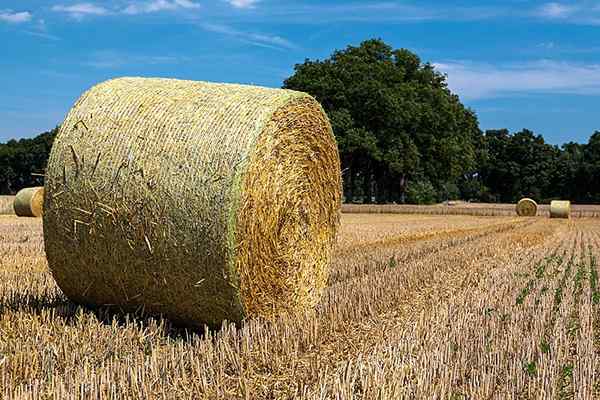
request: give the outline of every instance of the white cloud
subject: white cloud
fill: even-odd
[[[52,10],[56,12],[62,12],[67,14],[71,17],[80,20],[87,16],[102,16],[110,14],[109,10],[101,6],[96,5],[92,3],[77,3],[70,5],[56,5],[52,7]]]
[[[579,64],[575,63],[542,60],[520,64],[510,64],[498,65],[462,62],[435,63],[435,67],[448,75],[448,82],[451,89],[465,99],[469,100],[519,94],[543,93],[600,94],[600,64]]]
[[[539,10],[538,14],[543,17],[552,18],[565,18],[573,14],[577,9],[577,7],[570,5],[560,4],[562,3],[550,2],[552,3],[547,3],[543,5]]]
[[[199,4],[189,0],[154,0],[146,2],[136,3],[129,4],[123,11],[123,13],[131,15],[159,12],[162,11],[175,11],[179,9],[199,9],[200,5]]]
[[[600,4],[584,0],[582,1],[574,1],[567,3],[562,3],[554,2],[546,3],[540,7],[535,9],[533,15],[536,17],[545,19],[551,21],[584,25],[591,25],[595,26],[600,25]]]
[[[292,49],[297,48],[297,46],[283,37],[276,35],[271,35],[253,32],[240,31],[227,25],[215,24],[202,24],[201,27],[206,30],[211,32],[218,33],[229,36],[256,46],[281,50],[282,49]]]
[[[0,22],[16,23],[20,23],[29,22],[32,18],[32,14],[26,11],[22,12],[14,12],[11,10],[0,11]]]
[[[254,8],[255,6],[260,0],[227,0],[228,3],[233,6],[233,7],[242,9],[249,8]]]

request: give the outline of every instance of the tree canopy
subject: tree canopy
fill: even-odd
[[[448,89],[445,76],[428,63],[423,63],[418,56],[406,49],[393,49],[381,40],[367,40],[357,47],[350,46],[325,60],[307,61],[296,66],[294,75],[284,81],[284,87],[309,93],[321,102],[331,121],[334,132],[338,140],[344,175],[344,190],[348,202],[360,197],[367,203],[374,199],[378,202],[404,201],[411,183],[423,186],[432,186],[439,191],[448,181],[455,184],[460,178],[475,172],[481,135],[475,113],[461,104],[458,97]]]
[[[45,169],[50,150],[58,129],[56,128],[48,132],[43,133],[32,139],[11,140],[4,144],[0,144],[0,194],[12,194],[24,187],[37,186],[43,183],[42,175]]]

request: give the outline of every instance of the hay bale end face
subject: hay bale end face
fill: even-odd
[[[45,246],[51,272],[64,293],[76,302],[92,306],[116,305],[125,310],[143,309],[187,326],[220,325],[223,320],[238,321],[251,316],[271,316],[305,311],[315,306],[328,279],[328,266],[339,223],[341,202],[341,175],[337,145],[324,111],[312,97],[299,92],[246,86],[162,79],[122,78],[96,85],[79,99],[66,118],[54,144],[47,167],[44,224]]]
[[[538,204],[533,200],[529,198],[523,198],[517,203],[516,210],[517,214],[520,216],[532,217],[537,215]]]
[[[42,217],[43,211],[44,187],[34,187],[30,188],[25,188],[18,192],[14,200],[13,207],[16,215],[22,217]]]
[[[566,219],[570,218],[571,205],[570,201],[562,201],[556,200],[551,202],[550,207],[550,218],[561,218]]]

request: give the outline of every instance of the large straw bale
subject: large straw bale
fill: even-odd
[[[220,324],[223,320],[238,321],[248,317],[302,312],[315,306],[328,278],[329,262],[339,223],[341,202],[341,175],[337,146],[325,113],[313,98],[301,92],[247,86],[162,79],[122,78],[96,85],[79,99],[63,123],[52,150],[46,176],[44,235],[49,267],[62,290],[71,300],[91,306],[116,305],[125,310],[141,309],[166,316],[179,323],[194,326]]]
[[[538,204],[532,199],[528,198],[523,198],[517,203],[516,210],[517,214],[520,216],[532,217],[537,215]]]
[[[555,200],[551,202],[550,207],[550,218],[563,218],[567,219],[570,218],[571,205],[570,201]]]
[[[42,217],[43,211],[44,187],[33,187],[20,190],[14,198],[13,208],[16,215],[22,217]]]

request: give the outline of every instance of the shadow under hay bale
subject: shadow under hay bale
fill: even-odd
[[[146,312],[165,315],[176,323],[191,326],[218,326],[225,320],[238,322],[247,317],[302,312],[315,306],[326,283],[330,258],[340,218],[341,176],[336,142],[323,109],[312,97],[298,92],[246,86],[161,79],[125,78],[104,82],[83,94],[68,115],[54,143],[47,168],[44,221],[45,246],[50,269],[63,292],[75,302],[92,306],[115,305],[129,312],[143,307]]]
[[[41,217],[43,213],[44,187],[32,187],[23,189],[17,193],[13,204],[15,215],[22,217]]]
[[[516,209],[517,215],[522,216],[528,217],[532,217],[537,215],[538,204],[533,200],[529,198],[522,198],[517,204]]]

